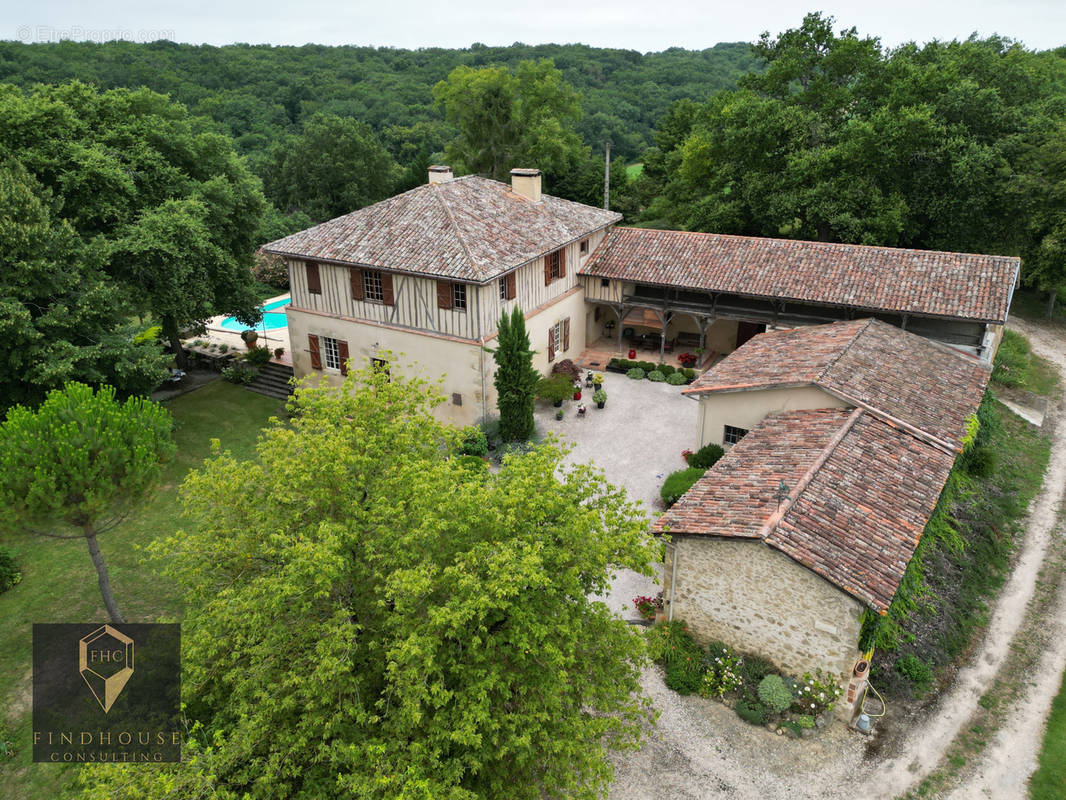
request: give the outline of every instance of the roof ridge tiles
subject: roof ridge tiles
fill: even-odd
[[[862,335],[862,334],[868,330],[874,321],[873,316],[865,320],[864,324],[860,325],[850,338],[847,344],[838,351],[828,362],[824,368],[820,371],[815,379],[815,383],[821,384],[823,380],[830,371],[850,350]],[[843,324],[851,324],[850,321]],[[831,323],[834,324],[840,324],[842,323]]]

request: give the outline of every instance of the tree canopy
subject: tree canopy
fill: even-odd
[[[257,458],[243,463],[222,452],[191,473],[182,490],[188,528],[157,547],[156,553],[188,592],[183,641],[183,689],[188,717],[197,723],[188,746],[195,757],[174,765],[107,766],[88,774],[90,798],[163,797],[168,791],[217,797],[497,798],[596,797],[610,774],[607,750],[636,745],[648,711],[637,680],[645,657],[642,638],[593,596],[606,591],[612,570],[625,567],[648,573],[658,547],[646,537],[644,516],[590,467],[563,467],[563,450],[551,443],[506,460],[498,473],[471,469],[457,453],[461,435],[433,418],[428,405],[441,399],[436,387],[370,368],[350,371],[343,388],[306,385],[297,390],[292,423],[275,422],[260,438]]]

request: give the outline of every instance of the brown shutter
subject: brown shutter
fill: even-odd
[[[552,278],[551,273],[550,258],[550,254],[544,258],[544,273],[545,287],[551,284]]]
[[[566,277],[566,247],[559,249],[559,274],[560,278]]]
[[[451,282],[438,280],[437,283],[437,307],[443,309],[451,309],[453,306],[453,291]]]
[[[314,294],[321,294],[321,286],[319,270],[319,265],[315,262],[308,261],[306,264],[306,273],[308,289],[309,293]]]
[[[317,335],[309,334],[308,339],[311,358],[311,363],[312,369],[319,370],[322,368],[320,351],[319,339]]]
[[[340,371],[342,376],[346,376],[348,373],[348,368],[347,364],[349,357],[349,351],[348,342],[345,340],[338,340],[338,352],[340,360]]]
[[[563,322],[562,348],[563,352],[567,352],[570,347],[570,318],[568,317]]]
[[[352,300],[361,301],[364,299],[364,289],[363,274],[362,270],[356,269],[350,269],[350,276],[351,296]]]
[[[387,273],[381,272],[382,303],[390,306],[395,304],[393,285],[393,277],[391,273]]]
[[[516,273],[512,272],[506,276],[506,297],[508,300],[516,298]]]
[[[548,330],[548,348],[547,353],[549,362],[553,361],[555,357],[554,340],[554,326]]]

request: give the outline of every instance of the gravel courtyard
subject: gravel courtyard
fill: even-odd
[[[658,666],[646,671],[641,681],[661,716],[641,751],[614,755],[616,773],[609,800],[645,800],[713,798],[818,798],[836,796],[860,766],[866,739],[837,724],[813,739],[793,740],[747,724],[722,703],[695,696],[682,697],[666,688]],[[584,416],[578,415],[575,401],[564,402],[564,420],[555,420],[555,407],[538,402],[536,413],[537,428],[544,434],[553,433],[573,447],[568,462],[591,462],[603,471],[611,483],[625,487],[632,499],[641,501],[650,519],[661,509],[659,490],[666,475],[685,466],[681,450],[696,448],[698,401],[681,394],[681,387],[646,381],[635,381],[616,373],[606,373],[604,388],[609,397],[604,409],[596,409],[589,390],[583,390],[583,401],[589,408]],[[631,600],[639,594],[652,595],[661,589],[659,582],[625,570],[615,578],[607,604],[628,621],[639,619]]]

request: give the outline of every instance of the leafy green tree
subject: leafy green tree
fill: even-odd
[[[0,272],[0,412],[17,402],[36,406],[48,391],[72,380],[113,383],[129,394],[149,393],[162,379],[167,361],[153,342],[135,342],[136,330],[126,322],[132,306],[121,301],[103,270],[104,254],[98,243],[84,243],[67,221],[57,219],[46,190],[15,161],[0,166],[0,250],[4,255],[4,267]]]
[[[508,317],[507,311],[502,312],[498,325],[498,347],[492,351],[497,365],[494,381],[497,392],[497,403],[500,413],[500,434],[505,441],[528,441],[534,430],[535,389],[539,376],[532,363],[534,353],[530,344],[521,309],[516,306]]]
[[[55,87],[39,86],[26,94],[12,86],[0,86],[0,157],[15,158],[62,203],[62,213],[81,237],[104,248],[103,271],[112,279],[119,302],[132,297],[139,309],[158,317],[180,363],[185,360],[177,334],[182,325],[220,313],[231,313],[250,325],[258,318],[257,301],[250,275],[254,238],[265,203],[258,183],[225,137],[211,130],[211,123],[190,117],[185,109],[165,96],[143,89],[100,92],[77,82]],[[194,233],[188,264],[175,274],[184,237]]]
[[[36,411],[17,405],[0,425],[0,514],[11,529],[59,538],[85,538],[97,576],[102,599],[113,622],[124,622],[110,585],[107,568],[96,537],[117,525],[157,485],[163,464],[173,455],[172,418],[163,407],[144,398],[131,398],[119,403],[111,386],[102,386],[95,392],[88,385],[73,382],[50,392]]]
[[[308,120],[301,134],[283,139],[274,148],[272,161],[263,174],[265,188],[268,196],[279,208],[287,211],[300,210],[317,222],[343,215],[390,196],[399,175],[398,167],[368,125],[353,119],[317,113]]]
[[[454,453],[461,434],[435,420],[426,401],[440,402],[439,391],[418,381],[367,369],[351,371],[342,389],[306,385],[297,391],[292,422],[265,429],[251,462],[220,453],[188,476],[182,490],[189,525],[155,550],[188,591],[183,640],[183,687],[197,760],[151,769],[111,765],[88,774],[87,798],[161,798],[175,792],[215,797],[499,798],[598,797],[610,776],[609,750],[637,745],[649,711],[637,680],[646,657],[642,638],[592,596],[607,590],[612,571],[625,566],[646,573],[657,548],[646,536],[643,515],[590,467],[563,467],[563,451],[551,444],[505,460],[500,472],[470,471]]]
[[[456,169],[485,175],[496,180],[505,180],[514,166],[535,166],[550,176],[561,176],[587,153],[576,130],[581,114],[578,94],[549,59],[520,62],[514,72],[499,66],[475,68],[459,66],[433,88],[434,98],[448,121],[459,130],[459,136],[446,147],[446,156]]]

